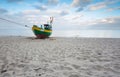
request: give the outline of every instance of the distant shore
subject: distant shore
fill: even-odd
[[[13,36],[12,36],[1,36],[0,39],[0,77],[119,77],[120,75],[120,38],[83,38],[75,37],[71,38],[59,37],[51,37],[47,39],[37,39],[34,37]]]

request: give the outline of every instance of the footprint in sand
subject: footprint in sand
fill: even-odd
[[[12,76],[8,73],[5,73],[1,76],[4,77],[10,77]]]
[[[78,77],[80,76],[76,74],[72,74],[68,77]]]
[[[70,67],[66,66],[57,66],[53,67],[55,70],[74,70]]]
[[[70,65],[77,70],[79,70],[80,66],[75,64]]]

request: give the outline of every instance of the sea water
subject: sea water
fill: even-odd
[[[73,30],[69,31],[53,31],[53,35],[51,36],[55,36],[68,37],[90,37],[103,38],[120,38],[120,30]]]
[[[67,31],[61,30],[53,30],[51,37],[89,37],[104,38],[120,38],[120,30],[65,30]],[[34,35],[31,29],[27,29],[23,30],[25,29],[19,30],[14,30],[10,29],[12,30],[7,29],[5,30],[0,30],[0,36],[34,36]]]

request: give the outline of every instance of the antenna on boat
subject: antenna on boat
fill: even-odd
[[[31,28],[29,26],[19,23],[18,23],[14,21],[8,20],[9,19],[0,18],[0,20],[2,20],[12,23],[23,26],[29,28]]]
[[[51,25],[53,21],[53,17],[50,17],[50,23]]]

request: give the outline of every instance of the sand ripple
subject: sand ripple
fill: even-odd
[[[57,38],[42,39],[38,39],[23,37],[0,37],[0,77],[119,77],[120,75],[120,39],[100,38]]]

